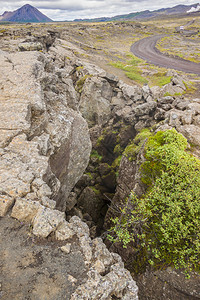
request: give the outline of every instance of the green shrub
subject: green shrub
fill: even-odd
[[[200,161],[195,157],[186,151],[187,140],[173,129],[164,132],[160,131],[153,136],[149,137],[145,147],[145,156],[146,160],[141,167],[142,180],[148,187],[147,192],[139,200],[132,192],[121,211],[121,215],[117,218],[113,220],[114,225],[111,231],[110,239],[113,241],[121,241],[125,247],[131,242],[133,248],[136,253],[140,253],[140,262],[160,267],[172,266],[176,268],[184,268],[186,272],[193,270],[200,271],[200,264],[199,266],[200,257]]]
[[[129,144],[125,149],[123,153],[130,161],[132,161],[136,159],[136,157],[144,143],[145,143],[145,139],[151,136],[152,134],[148,128],[146,128],[142,130],[141,131],[135,138],[132,143]]]

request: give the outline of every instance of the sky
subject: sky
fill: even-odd
[[[43,13],[55,21],[73,20],[79,18],[86,18],[103,17],[101,16],[109,17],[121,14],[123,14],[146,10],[154,10],[162,8],[171,7],[181,4],[190,5],[197,3],[199,1],[191,0],[158,0],[160,1],[152,0],[151,1],[145,0],[24,0],[0,0],[0,16],[5,11],[12,11],[17,9],[26,4],[29,4],[39,9]]]

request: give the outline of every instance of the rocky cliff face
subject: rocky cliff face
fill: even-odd
[[[91,141],[87,123],[79,111],[79,104],[85,101],[78,90],[84,83],[78,82],[78,68],[81,62],[76,62],[72,53],[59,44],[51,49],[48,54],[42,54],[38,52],[20,52],[11,54],[1,51],[0,56],[1,77],[0,82],[1,93],[0,98],[1,103],[0,122],[1,149],[0,212],[1,217],[9,216],[23,222],[30,224],[31,234],[41,239],[52,237],[54,242],[54,247],[58,247],[60,240],[63,244],[62,248],[57,250],[60,258],[59,251],[70,254],[71,238],[79,249],[79,256],[85,266],[85,280],[81,280],[77,274],[77,279],[70,275],[65,282],[61,280],[60,285],[64,285],[63,288],[59,288],[52,293],[46,288],[49,283],[48,279],[42,288],[38,283],[30,285],[30,291],[25,288],[26,280],[21,283],[22,291],[9,289],[9,285],[13,286],[8,275],[12,268],[11,260],[2,259],[1,294],[5,299],[9,297],[23,299],[30,293],[33,299],[44,297],[51,299],[62,299],[64,286],[70,283],[73,287],[68,299],[128,299],[137,299],[137,287],[130,274],[124,267],[121,259],[118,255],[109,252],[99,237],[91,241],[88,226],[77,217],[73,217],[68,223],[65,217],[65,210],[75,207],[69,196],[72,189],[78,181],[87,167],[91,150]],[[1,226],[1,234],[4,238],[6,234],[5,225]],[[6,249],[2,248],[2,257],[4,257]],[[33,267],[31,263],[26,266],[29,270]],[[13,236],[13,243],[19,244]],[[106,118],[100,119],[99,123],[104,122]],[[45,255],[45,251],[41,250],[41,256]],[[8,252],[8,256],[13,257],[12,252]],[[35,252],[30,252],[34,260]],[[30,273],[27,278],[34,279]],[[75,255],[73,250],[70,255]],[[51,268],[56,271],[51,263]],[[50,268],[46,275],[50,274]],[[34,251],[38,252],[37,246]],[[19,247],[17,254],[20,255]],[[12,226],[19,228],[16,224]],[[49,250],[52,256],[52,250]]]
[[[51,63],[51,59],[36,53],[20,53],[11,55],[1,54],[1,61],[2,75],[1,82],[1,100],[2,104],[1,117],[1,136],[2,156],[3,166],[5,171],[1,186],[2,192],[7,194],[10,198],[10,206],[16,198],[32,200],[39,198],[41,202],[44,201],[48,203],[49,199],[54,199],[58,202],[56,203],[64,212],[66,204],[66,199],[73,186],[78,180],[87,166],[91,148],[91,144],[87,126],[87,124],[78,112],[68,107],[67,102],[67,96],[65,90],[65,85],[62,81],[62,75],[55,69]],[[66,196],[61,196],[63,192]],[[9,208],[9,204],[5,211]]]

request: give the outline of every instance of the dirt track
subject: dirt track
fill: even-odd
[[[167,35],[155,35],[157,36],[153,36],[146,38],[142,39],[138,41],[131,46],[131,51],[134,55],[147,61],[148,62],[158,66],[177,70],[182,71],[186,73],[191,73],[195,74],[200,75],[200,63],[196,63],[182,59],[178,57],[172,57],[165,55],[158,51],[155,46],[156,46],[157,41],[166,36]]]

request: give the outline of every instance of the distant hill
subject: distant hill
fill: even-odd
[[[78,21],[93,22],[99,22],[110,21],[137,20],[148,19],[165,16],[182,15],[184,15],[188,13],[194,13],[198,11],[199,3],[195,3],[197,4],[189,5],[178,5],[171,8],[165,8],[153,11],[147,10],[140,12],[131,13],[122,15],[117,15],[113,17],[105,17],[89,19],[77,19],[73,20],[76,22]]]
[[[9,11],[4,12],[0,17],[0,21],[18,22],[22,23],[31,22],[52,22],[52,20],[43,14],[36,8],[28,4],[27,4],[12,12],[7,12]]]

